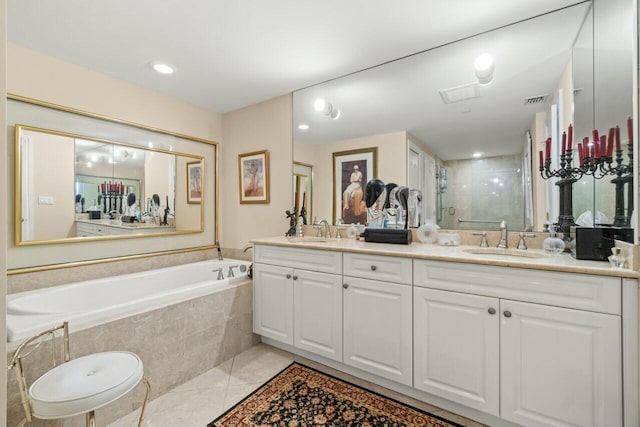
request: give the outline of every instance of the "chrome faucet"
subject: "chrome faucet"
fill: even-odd
[[[227,277],[230,278],[235,277],[234,272],[233,274],[233,269],[235,268],[239,268],[239,265],[232,265],[228,267],[228,272]]]
[[[508,231],[507,224],[505,220],[502,220],[500,224],[500,239],[499,243],[496,247],[503,249],[507,249],[508,247]]]
[[[217,248],[217,254],[219,262],[224,260],[221,250],[220,245],[218,239],[217,241],[216,239],[215,244]]]
[[[224,280],[224,277],[222,272],[222,268],[220,268],[212,270],[213,273],[218,273],[217,278],[217,280]]]
[[[330,238],[331,238],[331,233],[330,226],[328,222],[329,221],[322,219],[318,224],[318,226],[322,226],[324,223],[325,229],[325,236],[323,237]],[[320,228],[319,230],[319,234],[321,234]],[[318,237],[322,237],[321,235]]]
[[[244,253],[248,250],[253,249],[253,244],[249,243],[250,244],[245,245],[242,250],[243,254]]]

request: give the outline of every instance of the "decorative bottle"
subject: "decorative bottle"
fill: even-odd
[[[565,244],[563,240],[557,236],[557,232],[555,227],[552,224],[550,227],[549,237],[544,240],[542,245],[544,250],[549,253],[554,254],[558,254],[562,253],[565,249]]]

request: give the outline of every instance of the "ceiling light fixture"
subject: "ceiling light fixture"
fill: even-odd
[[[474,152],[473,155],[474,158],[478,158],[482,156],[482,153],[480,152]]]
[[[167,75],[172,74],[175,72],[175,67],[172,66],[168,64],[160,62],[152,62],[150,65],[156,72]]]
[[[487,85],[491,83],[493,78],[493,75],[495,68],[493,57],[487,53],[483,53],[476,58],[474,62],[474,66],[475,74],[478,80],[479,84],[483,85]]]
[[[309,125],[302,123],[298,125],[298,129],[301,130],[307,130],[309,129]]]

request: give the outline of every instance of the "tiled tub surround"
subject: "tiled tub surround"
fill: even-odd
[[[469,246],[453,247],[420,244],[404,245],[379,244],[343,239],[337,242],[293,241],[279,237],[255,240],[254,283],[254,331],[262,336],[261,341],[492,426],[535,425],[539,426],[580,425],[637,426],[640,419],[638,411],[638,280],[639,272],[628,269],[611,269],[607,263],[575,260],[568,254],[538,259],[468,253]]]
[[[100,351],[117,350],[127,350],[138,354],[144,362],[145,374],[152,386],[152,399],[214,367],[247,349],[257,342],[257,337],[252,332],[252,281],[244,281],[222,290],[200,297],[79,331],[70,330],[71,356],[74,358]],[[144,395],[144,386],[138,386],[132,393],[100,410],[96,414],[99,425],[105,425],[141,406]],[[11,371],[8,376],[8,403],[7,426],[16,425],[23,415],[15,373]],[[50,342],[25,361],[29,382],[33,380],[51,367]],[[84,426],[84,416],[80,416],[64,421],[38,421],[32,425],[43,426]],[[7,354],[7,363],[14,349],[18,343],[9,343]]]

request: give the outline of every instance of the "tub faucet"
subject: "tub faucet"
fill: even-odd
[[[500,224],[500,239],[499,243],[496,247],[503,249],[507,249],[508,247],[508,231],[507,224],[505,220],[502,220]]]
[[[218,259],[219,261],[223,261],[223,257],[220,246],[218,239],[217,241],[216,239],[215,244],[217,248]]]
[[[224,280],[224,277],[222,272],[222,268],[220,268],[212,270],[213,273],[218,273],[216,281],[217,280]]]
[[[239,265],[232,265],[228,267],[228,272],[227,276],[228,278],[232,278],[235,277],[233,271],[234,268],[239,268]]]
[[[248,250],[253,249],[253,244],[249,243],[250,244],[245,245],[242,250],[243,254],[244,253]]]
[[[330,238],[331,238],[331,233],[330,226],[328,222],[329,221],[322,219],[318,224],[318,226],[322,226],[323,224],[325,227],[325,236],[323,237]],[[321,234],[320,228],[319,230],[319,234]],[[318,236],[321,237],[323,236]]]

